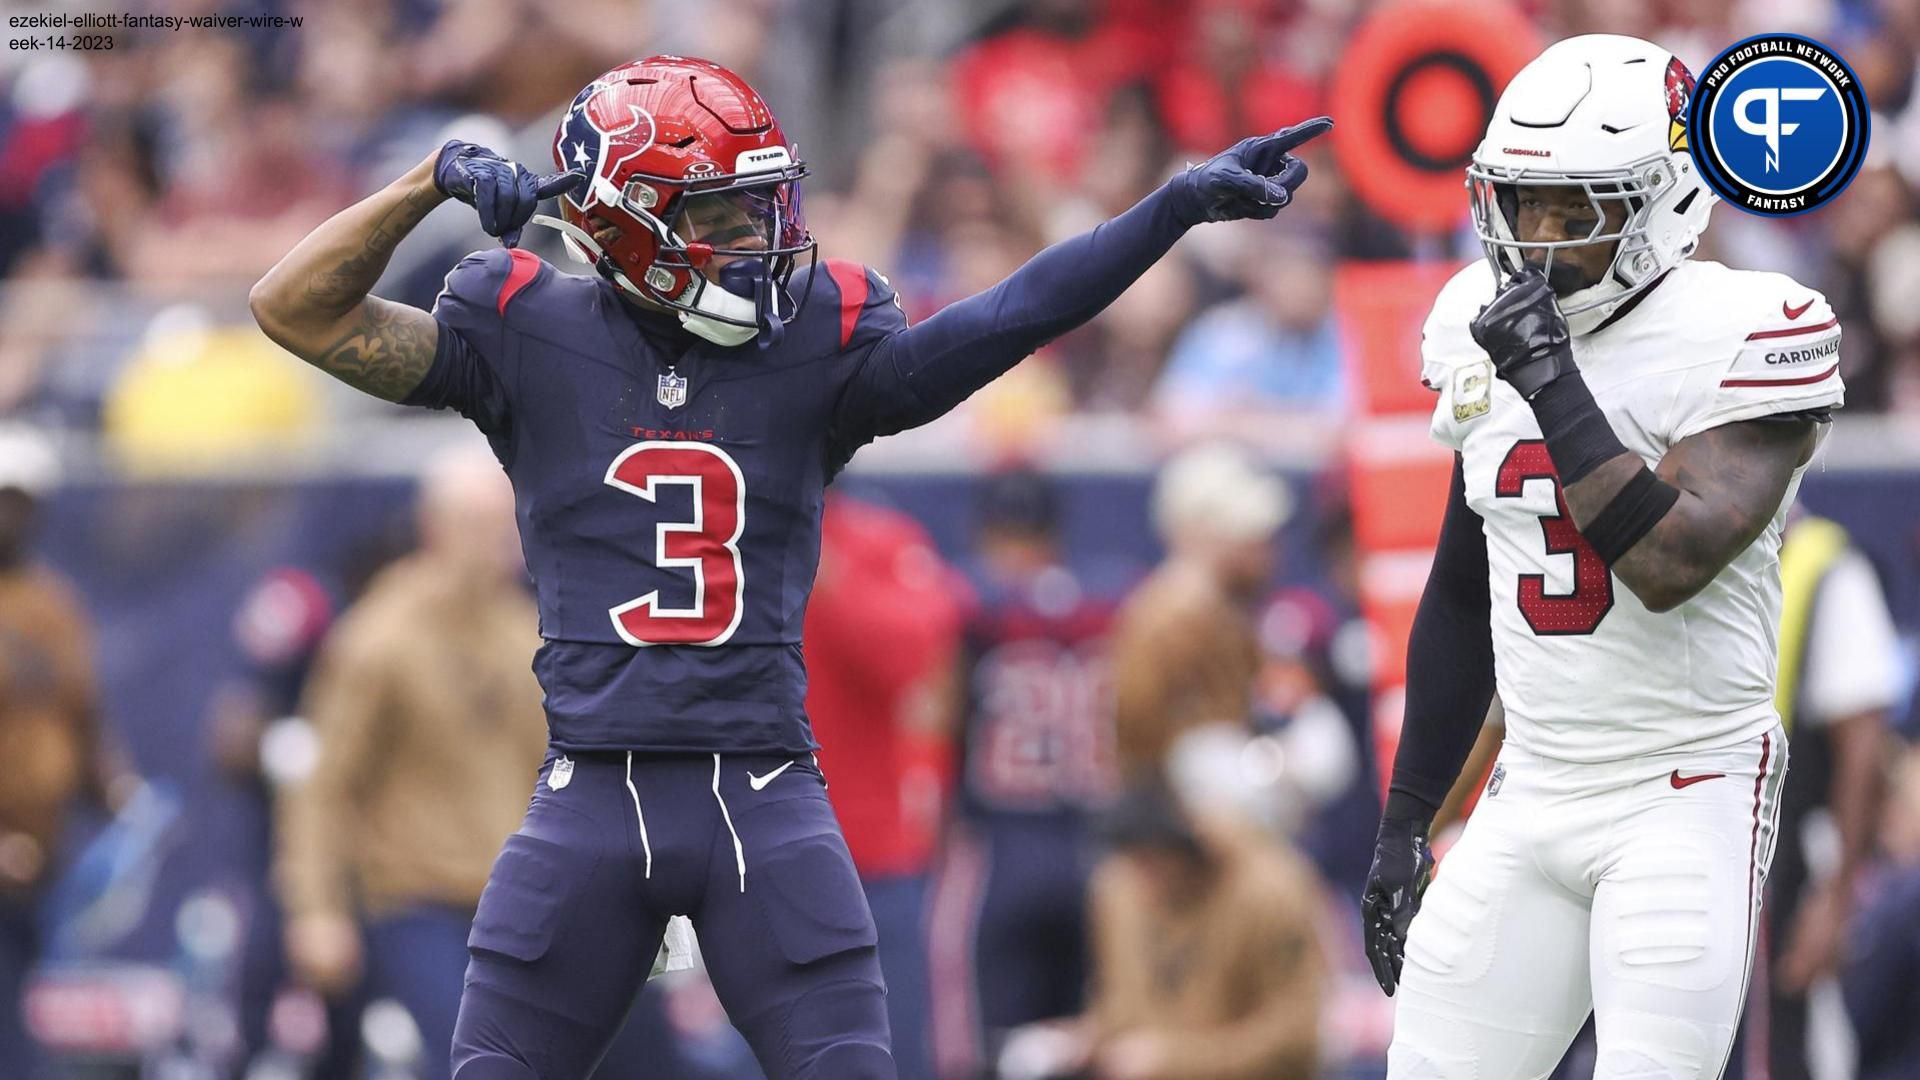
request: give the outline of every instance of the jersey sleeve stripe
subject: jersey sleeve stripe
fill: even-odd
[[[538,257],[525,250],[514,248],[508,250],[511,268],[499,291],[496,304],[498,313],[503,316],[507,306],[514,296],[531,282],[539,271],[541,262]]]
[[[1819,324],[1801,327],[1755,332],[1748,335],[1745,340],[1752,341],[1793,336],[1814,333],[1831,329],[1839,325],[1836,317]]]
[[[1719,385],[1724,388],[1761,387],[1778,387],[1808,385],[1820,382],[1837,374],[1840,364],[1837,362],[1826,370],[1817,374],[1797,378],[1777,379],[1725,379]]]
[[[868,282],[864,267],[856,263],[839,259],[828,259],[825,264],[829,274],[839,290],[841,299],[841,328],[840,343],[843,348],[850,343],[860,314],[867,300]]]

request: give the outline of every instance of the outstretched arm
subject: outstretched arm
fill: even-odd
[[[393,183],[323,223],[274,266],[251,290],[248,304],[266,336],[301,358],[353,387],[389,401],[400,401],[419,384],[434,360],[437,340],[436,320],[423,310],[368,295],[402,239],[446,198],[432,182],[436,152]]]
[[[1269,135],[1245,140],[1219,155],[1176,176],[1126,212],[1088,232],[1048,247],[996,286],[950,305],[918,325],[877,340],[841,401],[839,428],[856,443],[930,422],[1052,340],[1089,320],[1110,304],[1173,246],[1186,230],[1201,221],[1274,217],[1306,178],[1307,166],[1288,152],[1331,128],[1333,122],[1323,116]]]

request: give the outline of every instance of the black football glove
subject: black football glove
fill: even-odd
[[[1308,165],[1289,152],[1332,128],[1333,121],[1323,115],[1269,134],[1247,138],[1202,163],[1192,165],[1173,181],[1179,201],[1178,214],[1188,226],[1199,222],[1272,218],[1291,201],[1293,192],[1307,179]]]
[[[1577,370],[1571,351],[1569,328],[1556,303],[1554,293],[1543,271],[1529,263],[1502,286],[1492,301],[1480,310],[1469,326],[1472,337],[1489,355],[1499,375],[1529,401],[1550,382]]]
[[[1402,968],[1408,929],[1431,877],[1434,862],[1426,840],[1424,823],[1406,819],[1384,818],[1380,826],[1362,904],[1363,926],[1367,956],[1380,987],[1391,997],[1399,981]]]
[[[440,192],[476,208],[484,232],[500,238],[507,248],[517,247],[523,226],[531,219],[542,199],[573,192],[586,183],[586,175],[574,171],[545,176],[538,175],[484,147],[452,139],[443,146],[434,165],[433,180]]]

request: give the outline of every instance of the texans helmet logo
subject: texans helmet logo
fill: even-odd
[[[556,147],[560,160],[586,174],[590,182],[577,193],[566,197],[578,208],[584,210],[598,194],[603,198],[611,198],[618,192],[611,182],[621,165],[651,148],[659,136],[653,115],[629,102],[622,108],[602,96],[616,84],[597,81],[581,91],[570,106],[557,136]],[[643,128],[647,134],[633,149],[617,156],[609,153],[610,140],[615,136],[627,135]]]

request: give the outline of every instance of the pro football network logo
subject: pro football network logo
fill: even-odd
[[[1790,216],[1813,210],[1835,198],[1853,179],[1865,158],[1869,135],[1869,112],[1862,87],[1847,63],[1825,44],[1797,34],[1777,33],[1750,37],[1723,51],[1704,71],[1693,93],[1687,125],[1691,152],[1703,178],[1713,190],[1739,209],[1764,216]]]

